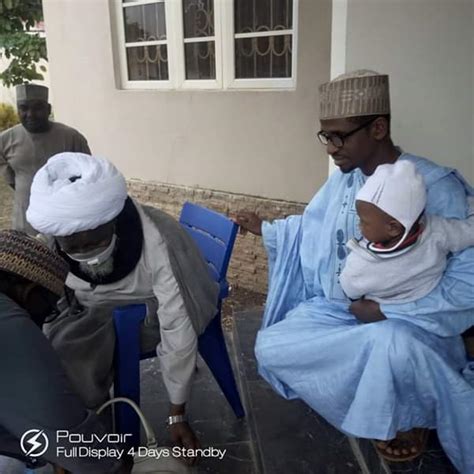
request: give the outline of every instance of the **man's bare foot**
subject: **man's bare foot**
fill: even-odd
[[[429,434],[429,430],[424,428],[415,428],[406,432],[398,432],[396,438],[386,441],[375,441],[375,447],[379,454],[387,460],[393,462],[402,462],[414,459],[423,453]]]

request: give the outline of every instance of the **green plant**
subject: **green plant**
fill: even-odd
[[[10,61],[9,65],[0,75],[0,79],[5,86],[12,86],[29,82],[33,80],[43,79],[42,74],[37,71],[36,65],[40,59],[47,59],[46,44],[45,39],[41,38],[39,34],[31,31],[38,21],[42,21],[43,17],[41,0],[0,0],[0,48],[3,56]],[[44,66],[40,66],[40,70],[45,72]]]
[[[0,103],[0,132],[9,128],[19,123],[19,119],[17,114],[14,108],[9,104],[4,103]]]

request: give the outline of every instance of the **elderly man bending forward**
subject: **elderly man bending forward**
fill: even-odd
[[[103,159],[78,153],[61,153],[51,158],[34,178],[27,218],[33,228],[46,235],[53,236],[58,251],[71,267],[66,284],[74,293],[60,317],[49,325],[48,333],[52,344],[59,353],[76,388],[88,406],[95,407],[105,400],[112,383],[112,373],[115,336],[112,317],[113,307],[134,303],[146,303],[147,317],[143,328],[141,341],[144,351],[156,346],[166,388],[171,402],[168,422],[173,441],[189,448],[196,448],[199,444],[185,417],[185,405],[188,400],[197,357],[197,338],[204,330],[216,312],[218,287],[210,278],[208,269],[193,241],[175,220],[158,209],[140,205],[127,196],[126,182],[122,174],[109,162]]]

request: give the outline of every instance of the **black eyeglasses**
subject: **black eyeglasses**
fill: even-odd
[[[361,130],[365,128],[375,121],[379,117],[377,116],[353,130],[344,134],[337,133],[333,133],[322,131],[322,130],[317,133],[317,137],[322,144],[326,146],[330,142],[337,148],[342,148],[344,145],[344,141],[349,137]]]

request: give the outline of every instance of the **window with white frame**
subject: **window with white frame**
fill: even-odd
[[[191,89],[195,88],[210,89],[290,89],[296,86],[296,61],[298,0],[118,0],[115,4],[117,8],[117,23],[120,53],[122,84],[124,88],[147,89],[153,88],[172,89]]]

